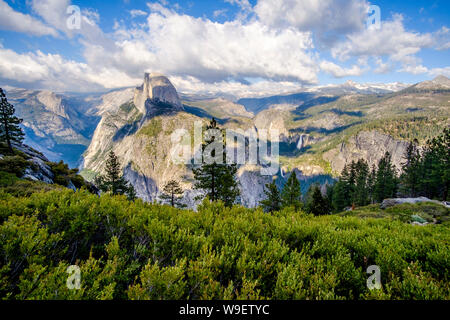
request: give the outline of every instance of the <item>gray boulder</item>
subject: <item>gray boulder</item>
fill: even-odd
[[[450,208],[450,204],[449,206],[446,202],[441,202],[436,200],[432,200],[425,197],[420,197],[416,198],[397,198],[387,199],[383,200],[383,201],[380,206],[381,209],[385,209],[393,206],[405,203],[410,203],[412,204],[424,202],[430,202],[442,205],[448,208]]]

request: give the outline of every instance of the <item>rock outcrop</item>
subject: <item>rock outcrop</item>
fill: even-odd
[[[49,184],[53,184],[54,175],[51,169],[48,165],[49,160],[45,156],[39,152],[28,146],[23,144],[18,144],[14,143],[14,148],[22,152],[29,158],[28,161],[32,163],[32,167],[26,168],[24,176],[22,178],[31,180],[36,181],[41,181]]]
[[[145,73],[144,79],[144,83],[139,87],[135,89],[133,102],[136,107],[139,111],[145,115],[146,115],[153,102],[160,101],[173,105],[177,110],[182,110],[183,108],[175,87],[171,83],[168,78],[161,74],[157,73]]]
[[[391,154],[393,164],[399,171],[404,160],[404,156],[409,142],[394,139],[391,136],[380,133],[374,130],[371,131],[363,131],[354,136],[350,137],[347,142],[343,142],[336,148],[324,153],[323,158],[327,161],[329,161],[334,172],[339,173],[342,171],[345,165],[363,158],[368,162],[369,166],[376,165],[387,151]]]
[[[437,204],[442,205],[450,209],[450,205],[446,202],[441,202],[436,200],[432,200],[425,197],[419,197],[417,198],[397,198],[387,199],[383,200],[383,201],[380,206],[381,209],[385,209],[396,205],[407,203],[413,204],[427,202],[431,202]]]

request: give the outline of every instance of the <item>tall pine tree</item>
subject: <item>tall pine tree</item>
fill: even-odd
[[[416,197],[418,195],[421,178],[421,157],[419,151],[417,147],[418,142],[416,139],[414,142],[410,142],[407,148],[405,155],[405,161],[402,165],[401,184],[401,193],[406,196]]]
[[[323,196],[319,184],[312,184],[308,193],[308,198],[306,206],[306,211],[313,214],[317,216],[320,215],[325,215],[330,213],[330,208],[326,200]]]
[[[421,182],[420,186],[421,194],[431,198],[446,200],[449,198],[450,176],[450,128],[445,128],[441,135],[428,141],[424,153],[421,168]]]
[[[265,212],[272,212],[279,211],[281,208],[282,203],[281,202],[281,198],[280,193],[274,179],[273,183],[267,184],[266,184],[264,192],[267,198],[259,202],[262,206]]]
[[[121,173],[121,166],[118,158],[111,149],[106,162],[105,173],[104,175],[98,175],[95,179],[95,183],[99,189],[103,192],[109,192],[115,195],[121,195],[126,194],[129,200],[134,200],[136,197],[135,188],[128,182],[127,182]]]
[[[5,143],[10,153],[13,153],[12,141],[13,142],[21,143],[24,138],[24,134],[22,130],[19,125],[23,120],[15,116],[15,110],[14,106],[8,103],[6,96],[2,88],[0,88],[0,140]]]
[[[301,198],[301,194],[300,183],[296,175],[295,171],[293,171],[284,186],[281,195],[282,203],[283,207],[293,207],[297,210],[301,209],[302,205]]]
[[[367,163],[364,159],[360,159],[354,165],[355,176],[354,183],[355,183],[351,197],[352,197],[352,203],[359,206],[366,206],[369,202],[369,192],[368,183],[369,171],[369,167]]]
[[[374,191],[376,201],[381,202],[385,199],[395,197],[397,193],[398,187],[398,181],[395,168],[391,162],[391,156],[389,152],[386,152],[382,159],[380,159],[378,166],[378,170],[376,176]]]
[[[213,118],[207,127],[203,144],[202,145],[202,166],[193,169],[194,177],[196,181],[194,185],[195,189],[204,191],[211,201],[215,201],[220,200],[224,202],[226,206],[230,207],[233,205],[240,194],[235,176],[237,172],[237,168],[236,164],[226,164],[226,149],[223,136],[223,131],[217,126],[217,122]],[[213,144],[221,146],[220,154],[216,155],[216,147],[209,151],[208,146]],[[216,140],[217,135],[213,133],[221,132],[222,138],[220,142]]]
[[[184,193],[178,182],[174,180],[171,180],[165,184],[162,194],[160,196],[161,199],[168,202],[172,207],[186,207],[179,201],[181,200]]]

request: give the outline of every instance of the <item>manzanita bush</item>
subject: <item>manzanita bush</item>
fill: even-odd
[[[398,220],[345,217],[335,215],[314,217],[292,208],[269,214],[259,209],[248,209],[241,206],[225,207],[222,202],[211,203],[204,201],[195,212],[140,201],[130,202],[123,196],[97,196],[84,191],[57,190],[33,194],[29,197],[17,198],[5,193],[0,193],[0,297],[4,299],[342,299],[450,299],[449,273],[450,269],[450,231],[448,225],[413,226]],[[381,271],[382,289],[369,290],[366,283],[369,276],[366,271],[370,265],[377,265]],[[80,268],[81,284],[79,289],[69,289],[67,268],[73,264]]]

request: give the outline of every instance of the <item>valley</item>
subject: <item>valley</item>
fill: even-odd
[[[185,129],[191,133],[195,122],[207,123],[213,116],[224,129],[261,130],[272,128],[280,132],[280,170],[277,181],[281,186],[285,180],[285,173],[295,170],[305,193],[311,183],[318,182],[322,184],[331,183],[341,172],[345,164],[363,157],[371,165],[376,164],[386,151],[391,152],[393,164],[399,170],[408,142],[417,139],[421,144],[438,134],[442,128],[450,125],[450,80],[443,76],[411,86],[401,84],[365,85],[349,82],[339,85],[321,87],[287,95],[257,98],[228,99],[221,97],[186,95],[178,92],[166,76],[154,74],[145,74],[142,87],[118,89],[105,94],[59,94],[48,91],[13,89],[7,92],[11,102],[16,106],[18,116],[24,119],[26,138],[25,143],[43,153],[52,161],[64,160],[72,167],[79,167],[83,176],[92,181],[96,174],[102,173],[108,152],[113,150],[121,160],[124,175],[135,187],[138,197],[150,202],[157,200],[163,185],[173,179],[178,180],[186,191],[183,201],[189,207],[196,208],[191,166],[173,164],[169,156],[172,148],[170,136],[177,129]],[[257,166],[241,165],[237,175],[241,193],[241,203],[248,207],[256,207],[263,196],[263,186],[273,178],[260,175]]]

